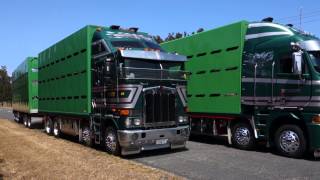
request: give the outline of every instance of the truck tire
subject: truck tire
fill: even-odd
[[[28,117],[27,120],[27,127],[30,129],[32,129],[31,117]]]
[[[53,123],[53,132],[52,130],[54,137],[59,138],[61,135],[60,125],[58,120],[55,120]]]
[[[23,117],[23,124],[26,128],[28,124],[28,118],[25,114]]]
[[[86,146],[91,147],[93,146],[93,140],[92,140],[90,127],[86,126],[84,126],[81,131],[81,135],[80,142],[81,143]]]
[[[50,118],[47,118],[44,123],[44,127],[46,134],[51,135],[53,130],[53,126],[52,121]]]
[[[117,134],[115,128],[111,126],[110,126],[105,129],[104,136],[103,140],[104,148],[109,154],[116,155],[116,156],[120,155],[120,146],[118,140]]]
[[[277,129],[274,140],[277,150],[280,154],[284,156],[296,158],[300,158],[306,153],[307,147],[306,139],[304,134],[302,130],[299,126],[286,124]]]
[[[245,150],[249,150],[253,149],[255,143],[254,140],[253,132],[250,126],[250,125],[241,122],[236,124],[232,127],[232,138],[231,138],[233,146],[239,149]]]

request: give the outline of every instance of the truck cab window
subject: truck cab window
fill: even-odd
[[[310,57],[312,65],[315,69],[316,71],[320,73],[320,51],[309,51],[308,53]]]
[[[280,73],[292,73],[293,71],[293,67],[292,60],[293,62],[291,55],[285,55],[287,56],[283,56],[280,60]]]
[[[108,52],[108,50],[104,41],[103,40],[99,40],[92,43],[92,53],[93,55],[97,55],[104,54]]]
[[[279,73],[284,73],[289,74],[293,73],[293,61],[292,56],[288,55],[284,56],[280,59],[280,68]],[[304,74],[308,73],[308,69],[306,64],[305,62],[305,58],[306,58],[304,54],[302,57],[302,74]],[[320,65],[320,61],[319,60],[319,65]],[[320,70],[320,66],[319,67],[319,72]]]

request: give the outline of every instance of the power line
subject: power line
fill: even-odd
[[[284,20],[291,19],[295,19],[300,17],[300,15],[297,15],[293,16],[289,16],[285,17],[277,18],[277,20]],[[320,14],[320,10],[315,10],[317,11],[313,11],[304,13],[306,15]]]
[[[303,22],[304,24],[314,22],[320,21],[320,19],[314,19],[314,20]]]
[[[301,20],[308,19],[316,17],[319,17],[320,15],[320,14],[316,14],[318,15],[314,15],[304,16],[302,14],[301,19]],[[286,23],[287,22],[291,21],[289,22],[295,22],[300,21],[300,17],[297,17],[297,18],[290,20],[286,20]],[[278,21],[281,22],[285,22],[285,21]]]

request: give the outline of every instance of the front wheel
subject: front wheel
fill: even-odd
[[[248,124],[244,123],[238,123],[234,125],[232,129],[232,144],[237,148],[245,150],[249,150],[253,149],[254,145],[254,141],[253,132],[251,128]]]
[[[106,151],[111,154],[116,155],[120,155],[120,146],[118,140],[117,134],[115,128],[114,128],[110,126],[105,129],[104,138],[104,146]]]
[[[303,156],[306,152],[307,147],[306,140],[304,134],[302,130],[299,126],[293,125],[282,125],[276,132],[274,141],[277,149],[280,154],[289,157],[299,158]]]

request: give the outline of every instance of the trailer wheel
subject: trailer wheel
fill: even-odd
[[[306,152],[307,147],[306,140],[306,139],[302,130],[299,126],[295,125],[282,125],[276,132],[274,141],[277,149],[280,154],[289,157],[299,158],[303,156]]]
[[[251,128],[248,124],[244,123],[238,123],[234,125],[232,129],[232,144],[237,148],[245,150],[249,150],[253,149],[254,145],[254,141],[253,132]]]
[[[28,118],[25,114],[23,117],[23,123],[25,127],[28,127]]]
[[[82,128],[81,133],[81,137],[80,142],[86,146],[90,147],[93,146],[93,141],[91,135],[91,131],[89,127],[87,126],[86,126]]]
[[[59,138],[61,134],[60,125],[60,124],[58,120],[55,120],[53,124],[53,135],[58,138],[58,136]]]
[[[117,134],[115,128],[114,128],[110,126],[105,129],[104,138],[104,145],[105,149],[108,153],[118,156],[116,155],[120,155],[120,146],[118,140]]]
[[[49,118],[48,117],[45,121],[44,125],[45,131],[48,135],[51,135],[53,130],[52,120]]]
[[[27,121],[27,127],[31,129],[32,129],[31,117],[29,118],[28,116]]]

